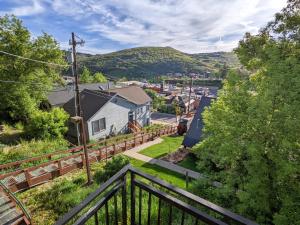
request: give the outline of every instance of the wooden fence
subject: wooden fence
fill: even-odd
[[[47,182],[52,179],[70,172],[78,168],[83,168],[85,164],[84,154],[82,145],[78,147],[39,156],[10,163],[0,165],[0,170],[19,167],[23,164],[36,162],[42,160],[47,160],[49,161],[23,169],[18,169],[14,171],[6,173],[0,175],[0,180],[13,192],[30,188],[39,184]],[[103,141],[88,145],[88,150],[89,160],[91,163],[103,160],[147,142],[151,141],[161,136],[173,134],[177,132],[177,127],[169,127],[147,133],[141,133],[131,138],[108,145],[100,146],[106,143]],[[54,156],[58,156],[63,154],[71,154],[55,160],[51,160]]]

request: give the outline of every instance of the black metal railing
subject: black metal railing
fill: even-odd
[[[29,213],[21,201],[16,197],[14,193],[9,190],[2,182],[1,180],[0,183],[0,190],[2,189],[6,194],[14,203],[17,207],[19,207],[22,212],[26,218],[29,223],[31,222],[31,217]]]
[[[149,225],[154,224],[160,225],[169,224],[216,224],[220,225],[227,224],[236,224],[253,225],[257,224],[243,217],[214,204],[189,192],[174,186],[157,178],[142,172],[129,165],[127,165],[91,194],[81,203],[57,221],[56,225],[73,224],[107,224],[140,225],[145,224]],[[126,179],[130,173],[130,182]]]

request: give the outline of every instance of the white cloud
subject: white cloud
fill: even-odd
[[[238,41],[246,31],[255,33],[272,18],[273,14],[281,9],[285,4],[285,0],[226,0],[222,1],[208,0],[197,0],[169,1],[171,0],[160,1],[142,0],[144,1],[129,0],[125,1],[115,0],[101,0],[102,9],[116,8],[110,12],[112,16],[107,17],[108,23],[98,20],[94,20],[88,27],[89,31],[99,32],[99,34],[113,40],[138,46],[144,45],[167,46],[171,46],[181,50],[189,52],[210,51],[230,50],[237,45]],[[93,12],[96,14],[102,14],[101,10]],[[230,40],[229,36],[235,36],[235,40]],[[219,37],[224,37],[224,41],[218,41]],[[127,19],[121,19],[123,15],[127,16]],[[90,3],[96,5],[96,1]]]
[[[103,38],[116,42],[123,46],[170,46],[191,53],[195,52],[224,51],[232,50],[243,36],[245,32],[257,33],[260,27],[264,26],[267,22],[273,18],[274,13],[279,11],[286,5],[286,0],[100,0],[26,0],[27,4],[22,4],[11,11],[18,15],[30,15],[39,13],[44,11],[42,2],[46,1],[51,6],[51,10],[61,16],[66,16],[77,22],[78,28],[91,36],[98,36],[100,41]],[[93,42],[89,47],[94,51],[98,42]]]
[[[0,15],[9,14],[14,14],[14,15],[22,17],[23,16],[30,16],[39,14],[44,12],[45,10],[45,9],[42,4],[43,1],[41,0],[24,0],[22,1],[15,1],[18,6],[15,7],[8,11],[2,11],[1,10]]]

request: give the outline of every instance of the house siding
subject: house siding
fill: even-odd
[[[100,109],[92,118],[87,121],[88,127],[89,139],[91,140],[95,140],[106,137],[113,134],[115,131],[115,134],[122,133],[124,133],[128,131],[128,114],[132,107],[132,104],[122,99],[118,98],[114,98]],[[93,134],[92,129],[92,121],[95,121],[105,117],[106,129],[99,132],[95,134]]]
[[[131,110],[134,114],[134,117],[141,126],[145,126],[150,124],[150,102],[146,104],[142,105],[136,105],[121,98],[116,97],[109,102],[98,111],[91,119],[87,121],[89,140],[95,140],[107,137],[107,136],[112,135],[115,131],[115,134],[124,133],[128,132],[128,114]],[[106,125],[106,129],[95,134],[93,134],[92,129],[92,122],[100,119],[105,118]],[[147,110],[147,105],[149,105],[149,110]],[[140,108],[142,108],[142,112],[139,112]]]
[[[142,126],[150,125],[150,101],[149,103],[142,105],[136,106],[135,113],[135,118],[138,123]],[[149,105],[149,109],[147,111],[147,105]],[[142,112],[140,112],[140,109],[142,109]]]

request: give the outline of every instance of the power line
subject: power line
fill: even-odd
[[[29,82],[18,81],[10,80],[0,80],[0,83],[19,83],[31,85],[41,86],[45,86],[44,85],[43,83]],[[75,91],[73,90],[72,90],[66,87],[67,88],[57,90],[55,89],[48,91],[49,92],[54,92],[69,91]],[[40,90],[44,90],[44,88],[42,89],[38,89]]]
[[[0,80],[0,82],[5,83],[17,83],[28,84],[43,85],[45,85],[41,83],[31,82],[16,81],[12,80]]]
[[[7,52],[0,50],[0,53],[15,57],[20,58],[24,60],[32,61],[34,62],[46,64],[53,66],[65,67],[69,66],[68,67],[72,66],[68,64],[65,65],[53,63],[39,60],[29,58],[17,55]]]

